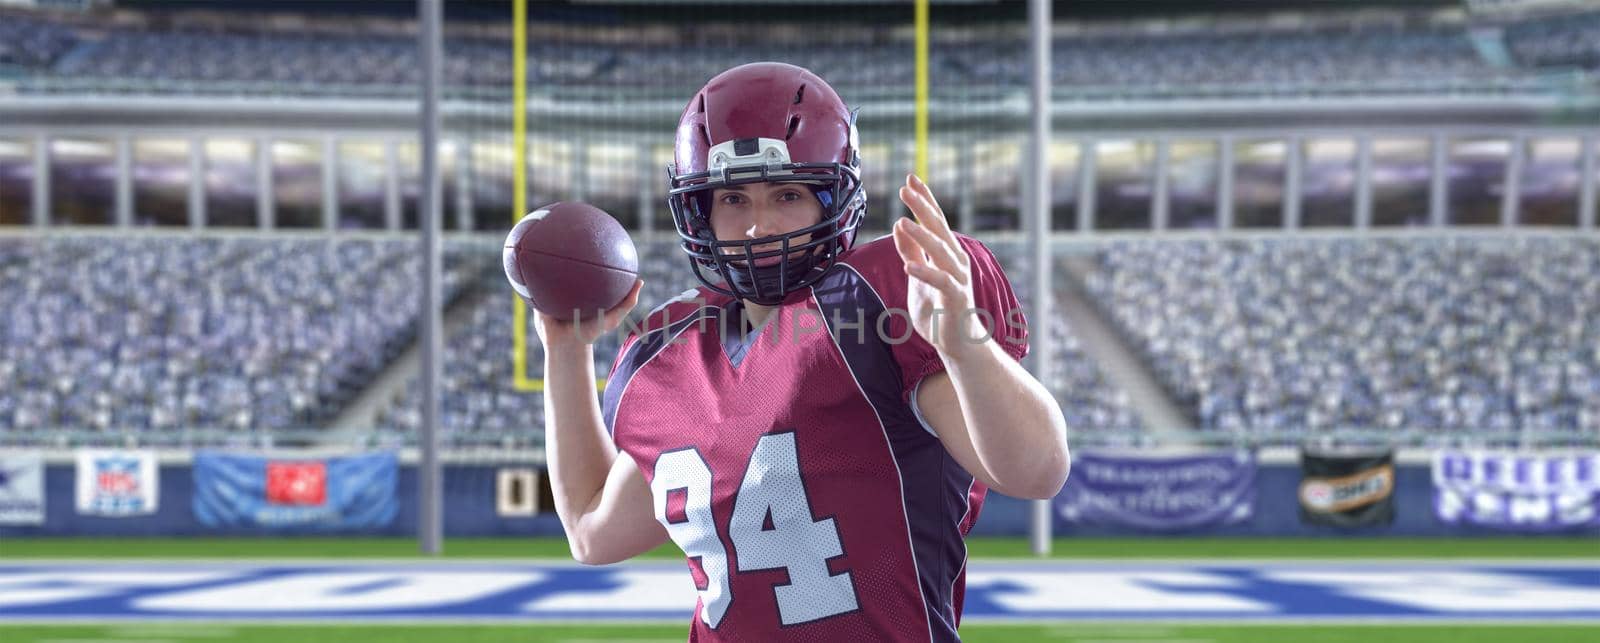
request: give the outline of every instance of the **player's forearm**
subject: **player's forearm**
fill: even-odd
[[[940,353],[962,408],[962,414],[974,448],[985,469],[1012,494],[1033,498],[1052,498],[1066,480],[1070,467],[1064,417],[1058,405],[1045,387],[991,340],[981,344],[969,345],[954,354]]]
[[[606,434],[594,387],[595,379],[591,345],[578,343],[571,345],[549,345],[546,350],[544,403],[545,411],[546,455],[556,510],[569,537],[577,537],[576,526],[604,488],[607,475],[616,457],[615,448]]]

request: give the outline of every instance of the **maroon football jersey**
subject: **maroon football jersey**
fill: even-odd
[[[915,409],[915,391],[921,379],[944,368],[936,350],[912,330],[906,302],[908,281],[892,239],[883,237],[845,253],[814,286],[791,293],[760,330],[747,330],[740,301],[700,287],[661,306],[623,344],[603,396],[604,420],[617,446],[635,460],[653,492],[656,516],[684,552],[699,595],[689,637],[690,641],[957,641],[966,559],[965,537],[977,517],[986,489],[952,458]],[[975,301],[992,318],[995,340],[1017,360],[1028,352],[1025,320],[1007,279],[990,251],[975,239],[959,237],[971,260]]]

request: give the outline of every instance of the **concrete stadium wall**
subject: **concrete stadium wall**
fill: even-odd
[[[1263,463],[1258,470],[1256,481],[1257,496],[1253,518],[1240,524],[1173,534],[1179,536],[1252,537],[1447,537],[1524,536],[1523,532],[1511,532],[1475,527],[1444,525],[1435,516],[1431,465],[1399,462],[1395,467],[1395,522],[1391,525],[1379,527],[1345,528],[1307,525],[1299,522],[1297,493],[1303,475],[1298,464]],[[984,536],[1025,536],[1028,532],[1028,502],[991,493],[972,534]],[[1148,532],[1126,529],[1074,527],[1057,520],[1054,535],[1061,537],[1159,536]],[[1600,535],[1600,529],[1564,532],[1560,535]]]
[[[1391,526],[1353,529],[1301,525],[1298,517],[1296,492],[1302,475],[1297,464],[1264,463],[1257,473],[1257,501],[1254,517],[1243,524],[1176,534],[1187,536],[1303,537],[1462,537],[1505,536],[1508,532],[1442,525],[1434,516],[1430,466],[1400,463],[1396,467],[1396,520]],[[188,464],[165,464],[161,467],[158,512],[147,516],[112,518],[79,515],[74,507],[75,470],[73,465],[56,463],[45,467],[46,515],[44,525],[0,527],[0,538],[45,537],[139,537],[276,536],[286,532],[264,529],[215,529],[199,524],[190,505],[194,482]],[[443,495],[445,534],[449,537],[559,537],[563,533],[554,512],[523,518],[500,517],[496,512],[496,474],[502,465],[458,464],[444,466]],[[975,536],[1025,537],[1028,533],[1029,502],[990,493],[974,529]],[[397,492],[401,500],[398,516],[387,528],[352,533],[367,536],[414,537],[418,518],[416,502],[417,472],[415,465],[404,464],[400,467]],[[1122,529],[1073,527],[1057,522],[1055,534],[1064,537],[1153,535]],[[1600,528],[1562,534],[1600,536]]]

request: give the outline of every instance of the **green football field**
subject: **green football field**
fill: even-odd
[[[1600,540],[1593,538],[1520,538],[1424,539],[1293,539],[1223,538],[1057,539],[1050,556],[1063,559],[1214,558],[1341,558],[1364,559],[1427,558],[1600,558]],[[48,558],[164,558],[421,558],[416,541],[408,539],[340,538],[216,538],[32,539],[0,538],[0,561]],[[449,558],[528,558],[571,559],[564,540],[551,538],[501,539],[446,539],[443,554]],[[974,558],[1024,558],[1032,556],[1027,540],[1012,538],[973,538],[969,540],[969,555]],[[670,543],[643,556],[656,559],[678,559],[682,553]]]
[[[661,643],[685,641],[687,625],[634,626],[606,625],[549,625],[479,626],[459,625],[349,626],[253,625],[249,626],[152,624],[146,625],[48,626],[0,626],[0,636],[9,643],[89,643],[153,643],[157,641],[198,641],[326,643],[351,641],[393,643],[447,642],[454,643],[526,643],[530,642],[573,643]],[[1600,628],[1592,626],[1423,626],[1377,624],[1328,626],[1239,625],[1197,626],[1128,625],[969,625],[961,627],[962,640],[981,643],[1047,641],[1094,643],[1373,643],[1400,641],[1423,643],[1590,643],[1600,639]]]
[[[411,643],[424,641],[475,642],[660,642],[685,640],[688,624],[621,625],[615,624],[363,624],[341,625],[132,622],[116,624],[0,625],[0,642],[180,643],[185,641],[314,643],[340,641]],[[1083,624],[1077,623],[1012,625],[969,623],[960,629],[965,641],[1074,641],[1080,643],[1213,643],[1236,642],[1375,643],[1392,641],[1425,643],[1600,642],[1600,625],[1348,624]],[[1205,559],[1600,559],[1600,541],[1590,538],[1401,539],[1350,539],[1146,538],[1142,539],[1062,539],[1054,542],[1052,558],[1086,560]],[[305,538],[258,539],[9,539],[0,540],[0,563],[52,559],[239,559],[380,558],[422,560],[415,542],[408,539]],[[458,559],[569,559],[565,543],[558,539],[450,539],[445,542],[444,557]],[[1029,543],[1021,539],[975,538],[970,541],[969,554],[980,559],[1029,558]],[[670,544],[645,556],[657,559],[676,559],[682,555]]]

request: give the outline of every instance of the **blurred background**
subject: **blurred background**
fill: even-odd
[[[454,0],[444,3],[440,147],[443,330],[439,425],[446,538],[479,555],[566,555],[543,476],[542,352],[501,271],[499,244],[520,213],[557,200],[587,200],[621,220],[641,250],[642,313],[695,284],[665,208],[666,169],[682,105],[710,76],[745,61],[776,60],[811,68],[858,108],[869,212],[860,239],[876,238],[906,211],[892,191],[924,154],[928,181],[958,230],[983,240],[1001,259],[1050,358],[1029,363],[1066,411],[1073,447],[1088,462],[1166,470],[1179,465],[1144,454],[1224,454],[1245,466],[1247,496],[1214,501],[1227,514],[1097,512],[1095,499],[1123,497],[1080,467],[1041,527],[1056,537],[1053,556],[1140,551],[1162,556],[1244,555],[1305,551],[1318,555],[1600,556],[1600,236],[1596,232],[1597,139],[1600,135],[1600,5],[1582,0],[1458,0],[1052,3],[1047,30],[1033,32],[1026,2],[930,0],[926,31],[917,29],[914,2],[587,0],[524,3]],[[273,557],[360,550],[410,556],[420,522],[422,195],[417,2],[0,0],[0,465],[0,560],[111,556],[170,546],[176,555]],[[975,530],[974,555],[1028,555],[1029,504],[992,494]],[[1030,146],[1030,36],[1048,33],[1048,140]],[[1044,224],[1029,206],[1036,158],[1049,167]],[[915,49],[920,32],[927,38],[927,93],[919,99]],[[596,351],[597,372],[608,372],[621,338],[607,336]],[[1032,254],[1044,228],[1045,262]]]

